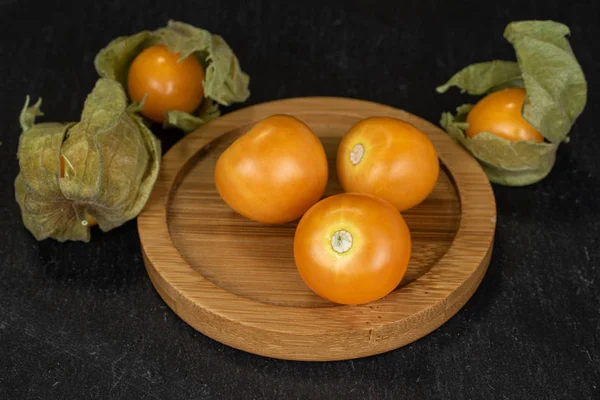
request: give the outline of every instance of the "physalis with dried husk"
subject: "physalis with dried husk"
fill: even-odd
[[[35,123],[36,117],[43,115],[40,109],[41,99],[31,107],[28,98],[20,117],[22,131],[17,152],[20,170],[15,182],[16,199],[20,207],[24,224],[37,240],[52,238],[62,242],[68,240],[89,242],[91,225],[97,224],[102,231],[109,231],[136,217],[144,207],[158,176],[161,153],[160,143],[137,114],[137,104],[129,104],[125,93],[121,85],[111,79],[99,79],[86,100],[79,122],[61,123],[51,122]]]
[[[567,26],[553,21],[519,21],[508,24],[504,32],[504,38],[514,47],[517,62],[497,60],[470,65],[458,72],[445,84],[436,89],[442,94],[453,85],[472,95],[484,95],[476,104],[466,104],[458,107],[456,115],[446,112],[442,114],[441,124],[451,137],[460,143],[480,162],[490,181],[503,185],[520,186],[532,184],[546,177],[554,166],[557,149],[561,143],[568,141],[568,134],[587,102],[587,83],[583,72],[566,37],[571,32]]]
[[[236,102],[244,102],[249,96],[249,76],[243,72],[235,54],[222,37],[185,23],[170,20],[167,26],[153,31],[142,31],[133,35],[116,38],[97,54],[94,62],[97,73],[102,77],[114,79],[124,87],[131,101],[144,103],[140,113],[149,120],[161,124],[166,128],[173,127],[178,128],[187,133],[216,118],[220,115],[219,105],[228,106]]]

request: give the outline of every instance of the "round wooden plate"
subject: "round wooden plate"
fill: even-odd
[[[444,323],[462,307],[475,291],[485,274],[491,255],[496,217],[495,201],[489,181],[476,161],[436,126],[404,111],[380,104],[352,99],[315,97],[280,100],[253,106],[225,115],[183,138],[165,154],[158,179],[150,199],[138,219],[139,233],[147,271],[157,291],[172,310],[190,325],[207,336],[232,347],[260,355],[284,359],[321,361],[357,358],[377,354],[401,347],[426,335]],[[345,306],[333,304],[317,296],[303,282],[296,270],[292,252],[295,223],[274,226],[255,223],[240,216],[230,209],[219,196],[213,181],[214,166],[218,157],[229,144],[260,120],[275,113],[291,114],[306,122],[321,139],[329,159],[330,179],[325,196],[341,192],[335,169],[335,153],[341,138],[351,126],[361,119],[375,115],[396,117],[414,124],[431,138],[439,155],[442,168],[438,183],[433,193],[420,205],[403,213],[413,237],[413,254],[406,277],[396,290],[381,300],[361,306]]]

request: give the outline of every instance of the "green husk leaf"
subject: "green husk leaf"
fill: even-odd
[[[28,186],[22,175],[19,174],[15,181],[15,189],[16,199],[21,209],[22,217],[24,225],[33,235],[39,241],[49,238],[53,238],[61,242],[69,240],[76,240],[88,242],[90,238],[90,232],[89,228],[81,224],[73,207],[71,202],[66,201],[63,197],[47,197],[39,194]]]
[[[166,27],[155,30],[155,35],[160,43],[165,44],[170,51],[176,53],[180,54],[180,59],[184,59],[197,52],[206,52],[206,54],[202,54],[201,61],[205,59],[209,54],[209,49],[212,44],[212,34],[204,29],[200,29],[188,24],[176,21],[170,20]]]
[[[95,69],[100,76],[118,81],[125,87],[129,66],[137,54],[154,43],[150,43],[152,35],[150,31],[142,31],[131,36],[122,36],[112,40],[108,46],[100,50],[94,60]]]
[[[249,97],[250,93],[248,88],[249,84],[249,76],[242,71],[237,58],[224,40],[219,35],[213,35],[212,45],[207,57],[209,64],[207,68],[207,78],[205,82],[205,87],[206,95],[221,104],[226,105],[230,105],[235,102],[243,102]]]
[[[490,181],[503,185],[514,186],[520,186],[532,184],[546,177],[554,165],[558,144],[548,143],[538,143],[530,141],[522,141],[512,142],[497,136],[489,132],[482,132],[471,138],[466,137],[465,131],[468,127],[466,117],[473,105],[467,104],[457,108],[456,117],[450,113],[443,113],[440,123],[452,138],[463,145],[470,153],[478,159]]]
[[[33,106],[29,106],[30,99],[29,96],[26,96],[26,101],[19,117],[20,126],[23,131],[29,130],[35,123],[35,119],[39,116],[43,116],[44,114],[41,110],[42,98],[39,98],[37,102]]]
[[[238,60],[232,50],[222,37],[212,34],[206,30],[184,23],[170,20],[166,27],[160,28],[154,31],[143,31],[135,35],[120,37],[111,42],[96,55],[95,62],[96,70],[100,76],[115,79],[125,87],[127,83],[127,72],[132,60],[144,49],[155,44],[164,44],[171,52],[178,53],[182,59],[191,56],[197,57],[205,70],[205,77],[203,83],[205,97],[199,109],[190,114],[175,110],[168,112],[164,126],[178,128],[186,132],[191,131],[219,116],[218,111],[218,105],[228,106],[236,102],[245,102],[249,96],[249,76],[242,71]]]
[[[60,170],[60,149],[68,130],[74,124],[52,123],[35,124],[35,117],[41,115],[40,102],[28,108],[29,98],[27,98],[24,108],[20,116],[20,120],[23,131],[19,139],[17,155],[20,167],[20,171],[15,180],[15,198],[21,209],[24,225],[34,236],[38,241],[52,236],[61,241],[69,239],[76,240],[89,240],[89,231],[80,225],[75,217],[71,203],[64,198],[59,186]]]
[[[553,21],[523,21],[509,24],[505,29],[504,36],[515,48],[516,55],[523,77],[529,101],[524,104],[523,117],[534,126],[551,142],[559,142],[565,139],[576,119],[584,109],[587,99],[587,83],[583,72],[574,55],[566,36],[571,32],[567,26]]]
[[[216,103],[211,99],[207,99],[202,104],[198,114],[202,117],[179,111],[171,111],[167,112],[165,121],[162,126],[165,128],[176,128],[180,129],[186,133],[188,133],[196,129],[209,121],[216,119],[220,116],[220,111],[217,103]]]
[[[517,62],[496,60],[494,61],[477,63],[468,66],[464,68],[451,77],[446,83],[436,88],[437,93],[443,93],[453,86],[460,88],[461,93],[467,92],[472,95],[482,95],[501,88],[510,87],[522,87],[521,71]]]
[[[63,147],[63,153],[72,166],[72,172],[67,179],[61,179],[61,190],[67,198],[87,203],[87,211],[95,217],[101,230],[108,231],[137,216],[145,204],[158,173],[160,153],[160,145],[146,126],[135,116],[127,112],[128,102],[124,91],[117,82],[107,79],[100,79],[86,101],[80,122],[71,129]]]
[[[138,215],[147,201],[158,174],[161,151],[159,142],[138,116],[130,111],[123,88],[116,81],[109,79],[100,79],[86,99],[80,122],[65,124],[50,123],[35,124],[21,134],[18,152],[20,172],[15,181],[16,198],[21,208],[24,224],[39,241],[50,237],[60,241],[71,240],[89,241],[90,237],[87,215],[93,216],[102,230],[107,231],[115,228]],[[61,151],[65,161],[64,177],[60,178],[60,159]]]

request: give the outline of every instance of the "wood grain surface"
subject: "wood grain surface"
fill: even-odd
[[[477,162],[436,126],[401,110],[375,103],[351,99],[318,97],[281,100],[250,107],[225,115],[182,139],[164,156],[159,177],[150,200],[138,218],[138,225],[147,271],[156,289],[165,301],[183,320],[204,334],[227,345],[260,355],[286,359],[322,361],[362,357],[395,349],[422,337],[441,325],[460,309],[475,291],[484,275],[490,259],[496,219],[495,203],[490,184]],[[335,171],[335,156],[338,144],[345,132],[360,119],[377,115],[393,116],[412,123],[428,135],[434,143],[442,165],[441,174],[434,192],[420,205],[403,213],[413,237],[413,253],[406,277],[395,291],[379,301],[359,306],[345,306],[333,304],[317,296],[303,282],[295,268],[292,251],[295,222],[282,225],[264,225],[248,220],[232,211],[220,197],[213,182],[214,165],[224,149],[259,120],[276,113],[292,114],[307,123],[321,139],[329,159],[330,176],[325,196],[341,192]]]

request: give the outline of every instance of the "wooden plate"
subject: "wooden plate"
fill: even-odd
[[[187,135],[166,153],[152,196],[138,219],[139,233],[147,271],[157,291],[174,312],[198,331],[229,346],[264,356],[298,360],[340,360],[372,355],[398,348],[424,336],[440,326],[459,310],[473,294],[485,274],[491,255],[496,216],[495,201],[490,184],[477,162],[436,126],[401,110],[375,103],[351,99],[318,97],[281,100],[249,107],[226,115]],[[330,162],[330,179],[325,196],[341,192],[335,170],[335,156],[338,143],[347,130],[360,119],[376,115],[397,117],[415,125],[431,138],[440,157],[442,169],[436,189],[423,204],[403,213],[413,236],[413,255],[406,277],[396,290],[385,298],[367,305],[345,306],[330,303],[317,296],[304,284],[295,267],[292,250],[295,223],[277,226],[262,225],[248,220],[233,212],[220,198],[213,181],[214,166],[219,155],[236,138],[260,120],[274,113],[291,114],[305,121],[322,140]]]

